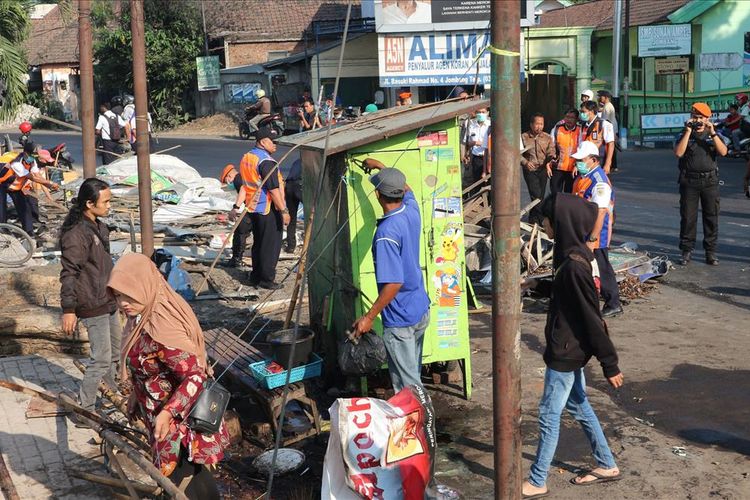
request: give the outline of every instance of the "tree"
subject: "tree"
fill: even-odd
[[[146,65],[148,78],[149,104],[156,128],[171,128],[188,120],[194,104],[193,96],[196,85],[196,56],[200,55],[203,43],[200,16],[196,2],[189,0],[145,0],[144,4],[145,22]],[[123,11],[118,17],[112,11],[112,2],[96,2],[92,15],[96,28],[94,47],[95,63],[95,78],[99,91],[111,96],[133,89],[132,56],[129,4],[122,1]]]
[[[26,58],[22,48],[23,42],[28,34],[30,24],[26,2],[17,0],[0,0],[0,119],[7,119],[13,116],[18,106],[24,102],[27,88],[26,81],[28,70]]]

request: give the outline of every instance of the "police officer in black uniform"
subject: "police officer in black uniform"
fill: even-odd
[[[718,236],[719,196],[719,185],[717,156],[726,156],[727,147],[718,135],[709,119],[712,113],[710,107],[703,102],[693,103],[690,118],[674,151],[679,160],[680,212],[681,217],[680,232],[680,248],[682,252],[681,264],[686,265],[690,262],[696,241],[698,205],[699,200],[702,212],[705,259],[708,265],[718,265],[716,250]]]

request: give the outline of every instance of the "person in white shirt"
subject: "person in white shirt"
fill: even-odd
[[[115,152],[122,135],[122,130],[125,126],[125,122],[122,118],[111,111],[108,103],[105,103],[100,106],[100,112],[95,129],[96,134],[101,138],[102,144],[102,151],[100,153],[102,157],[102,164],[107,165],[116,159],[115,155],[111,153]]]
[[[24,146],[24,152],[7,164],[0,165],[0,223],[6,223],[8,215],[7,210],[7,195],[11,198],[15,207],[23,230],[33,237],[33,220],[32,209],[26,193],[23,188],[29,180],[47,187],[54,191],[58,189],[59,185],[44,178],[33,156],[36,150],[36,144],[29,141]]]
[[[616,111],[614,106],[611,101],[613,95],[607,90],[600,90],[597,92],[600,109],[600,117],[604,120],[608,121],[612,124],[615,140],[616,141],[619,134],[619,125],[616,116]],[[618,172],[617,155],[617,145],[615,141],[611,164],[611,172]]]
[[[466,130],[466,134],[463,140],[466,148],[466,156],[463,161],[471,171],[471,175],[472,183],[476,182],[482,178],[484,171],[484,156],[487,149],[488,135],[490,128],[490,122],[487,108],[481,108],[475,111],[473,119],[469,120]]]
[[[423,23],[427,24],[431,23],[431,9],[430,4],[417,0],[397,0],[383,8],[383,20],[384,24],[416,24]]]

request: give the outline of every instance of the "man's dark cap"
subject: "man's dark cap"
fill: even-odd
[[[277,134],[274,130],[267,127],[263,127],[256,132],[256,142],[260,142],[260,140],[266,138],[270,139],[275,142],[278,138]]]
[[[597,91],[597,93],[598,96],[603,96],[609,98],[613,97],[612,96],[611,92],[607,90],[601,90]]]
[[[391,198],[403,198],[405,193],[406,181],[404,174],[399,170],[395,168],[384,168],[379,171],[370,177],[370,181],[381,194]]]
[[[36,149],[36,143],[29,141],[25,143],[24,148],[24,153],[25,153],[30,155],[34,153]]]

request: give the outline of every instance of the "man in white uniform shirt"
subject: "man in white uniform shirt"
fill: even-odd
[[[463,141],[466,147],[466,157],[464,160],[471,173],[471,184],[481,179],[484,172],[484,158],[487,148],[490,122],[487,108],[481,108],[475,111],[474,117],[468,123]]]

